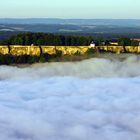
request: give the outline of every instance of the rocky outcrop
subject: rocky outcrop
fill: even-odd
[[[42,53],[47,53],[51,55],[55,54],[59,51],[60,53],[60,50],[62,54],[65,55],[73,55],[77,53],[81,54],[81,55],[86,53],[89,48],[93,48],[89,46],[18,46],[12,45],[14,46],[0,46],[0,54],[7,54],[11,53],[10,54],[15,56],[18,55],[16,56],[23,55],[33,55],[31,56],[35,55],[39,56]],[[41,47],[41,51],[40,49]]]
[[[51,55],[58,53],[56,52],[61,52],[63,56],[64,55],[68,55],[81,54],[81,55],[85,54],[88,50],[92,48],[93,49],[93,53],[97,51],[98,52],[106,52],[121,53],[140,53],[140,46],[125,46],[127,47],[119,46],[94,46],[96,47],[88,46],[25,46],[14,45],[10,46],[0,46],[0,54],[7,55],[5,54],[10,54],[15,56],[24,55],[29,55],[34,56],[34,55],[38,56],[42,54],[40,53],[47,53]]]

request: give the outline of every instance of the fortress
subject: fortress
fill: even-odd
[[[77,53],[83,55],[90,49],[92,49],[94,54],[94,52],[110,52],[119,54],[122,53],[140,53],[140,46],[125,46],[127,47],[119,46],[26,46],[12,45],[10,46],[0,46],[0,54],[5,55],[10,54],[14,56],[26,55],[37,56],[38,56],[44,53],[47,53],[51,55],[55,54],[59,51],[61,51],[63,55],[73,55]]]

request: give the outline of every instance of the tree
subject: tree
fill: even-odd
[[[95,53],[95,49],[91,48],[89,48],[86,53],[88,54],[92,54]]]
[[[31,39],[30,34],[26,34],[25,39],[24,45],[31,45],[32,43]]]
[[[135,40],[131,40],[131,46],[139,46],[139,41]]]
[[[39,38],[36,42],[36,45],[40,46],[45,44],[45,40],[43,38]]]
[[[110,45],[110,41],[108,40],[106,40],[105,43],[106,46]]]
[[[57,46],[61,46],[62,45],[61,38],[59,36],[55,36],[54,41],[54,45]]]
[[[120,39],[119,37],[118,44],[118,45],[123,46],[130,46],[131,45],[131,41],[130,38],[126,37],[121,37]]]

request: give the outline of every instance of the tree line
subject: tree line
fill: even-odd
[[[55,46],[86,46],[90,44],[90,43],[93,39],[93,37],[79,36],[68,36],[58,35],[42,33],[24,33],[20,34],[14,35],[7,40],[3,41],[0,42],[1,45],[29,45],[33,44],[39,46],[39,45],[52,46],[50,45]]]
[[[139,41],[137,40],[131,39],[127,37],[122,37],[118,39],[118,45],[123,46],[139,46]]]
[[[70,35],[60,35],[54,34],[40,33],[36,33],[26,32],[28,33],[23,33],[11,36],[9,39],[0,41],[0,45],[31,45],[44,46],[89,46],[92,41],[94,41],[97,46],[102,45],[109,45],[109,43],[110,41],[101,37],[97,38],[92,36],[88,36]]]
[[[53,34],[41,33],[36,33],[26,32],[28,33],[23,33],[11,36],[9,39],[2,41],[0,41],[0,45],[31,45],[33,44],[39,46],[43,45],[46,46],[89,46],[92,41],[97,45],[95,46],[107,45],[111,45],[112,40],[106,39],[101,37],[95,38],[91,36],[78,36],[60,35]],[[125,37],[121,37],[117,39],[116,38],[116,42],[118,42],[118,45],[123,46],[138,46],[139,44],[140,43],[136,40],[134,40],[124,36]]]

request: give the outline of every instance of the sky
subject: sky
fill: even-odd
[[[108,18],[119,19],[117,18],[124,19],[140,19],[140,14],[139,10],[140,4],[140,0],[0,0],[0,18],[87,18],[85,19],[92,18]]]

